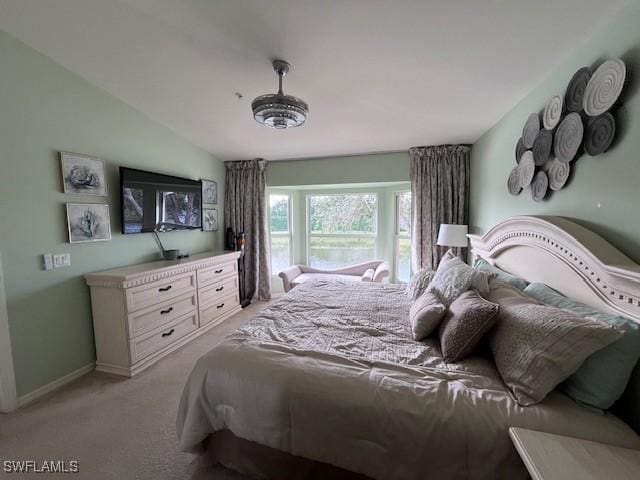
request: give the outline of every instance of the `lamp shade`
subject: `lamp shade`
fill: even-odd
[[[441,224],[440,227],[437,241],[437,245],[452,247],[467,247],[468,243],[467,237],[468,229],[467,225]]]

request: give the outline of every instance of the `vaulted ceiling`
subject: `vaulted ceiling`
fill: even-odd
[[[283,159],[404,150],[411,146],[459,142],[472,143],[559,64],[566,55],[618,11],[627,0],[437,0],[55,0],[0,0],[0,28],[223,160],[252,158]],[[284,131],[273,131],[257,124],[251,116],[250,101],[258,95],[275,92],[278,83],[270,65],[273,58],[287,59],[293,67],[284,84],[285,92],[301,97],[310,104],[310,118],[304,126]]]

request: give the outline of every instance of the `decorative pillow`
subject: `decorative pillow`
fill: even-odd
[[[448,261],[454,258],[458,258],[456,254],[454,253],[452,249],[448,249],[440,260],[438,267],[444,262]]]
[[[449,363],[458,361],[469,355],[481,338],[495,323],[499,309],[499,305],[488,301],[483,298],[475,290],[469,290],[460,295],[450,306],[440,326],[439,332],[442,354],[445,361]]]
[[[503,270],[490,264],[482,258],[478,258],[474,264],[474,268],[480,271],[491,274],[495,274],[497,278],[522,291],[526,288],[528,284],[525,280],[521,278],[506,272]]]
[[[435,274],[435,271],[426,269],[423,269],[413,275],[406,287],[406,294],[408,298],[412,301],[416,300],[424,293],[432,279]]]
[[[434,276],[431,282],[427,288],[427,291],[435,292],[440,298],[444,305],[448,307],[463,293],[468,290],[473,289],[477,290],[481,295],[489,293],[489,282],[496,276],[493,274],[488,274],[474,269],[455,256],[449,251],[446,256],[442,259]]]
[[[559,389],[578,402],[593,407],[604,410],[609,409],[623,393],[630,378],[634,368],[640,358],[640,326],[634,322],[625,318],[601,312],[586,305],[572,300],[562,295],[541,283],[532,283],[525,289],[524,293],[546,304],[571,311],[579,316],[597,319],[615,327],[625,332],[620,339],[589,356],[578,370],[560,385]]]
[[[365,271],[361,278],[361,281],[366,282],[372,282],[375,273],[374,269],[372,269],[370,268]]]
[[[426,292],[411,305],[409,317],[412,333],[414,339],[420,341],[430,335],[439,325],[447,310],[435,294]]]
[[[503,380],[513,394],[518,404],[526,406],[538,403],[561,382],[576,371],[588,356],[619,339],[623,332],[615,328],[597,320],[580,317],[566,310],[540,304],[502,281],[496,280],[491,283],[491,289],[488,299],[500,305],[497,322],[490,339],[490,345],[496,366]]]

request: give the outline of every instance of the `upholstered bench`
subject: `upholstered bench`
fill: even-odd
[[[330,270],[322,270],[303,265],[295,265],[279,273],[279,275],[282,279],[285,292],[304,282],[316,279],[333,280],[340,280],[374,282],[380,283],[390,274],[389,265],[383,261],[376,260],[338,269]]]

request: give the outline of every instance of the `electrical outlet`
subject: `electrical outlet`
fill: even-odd
[[[54,267],[53,259],[53,255],[51,254],[43,254],[43,259],[44,269],[47,270],[52,270]]]
[[[53,257],[54,268],[58,268],[69,267],[71,266],[70,258],[70,254],[68,253],[65,253],[61,254],[55,254]]]

